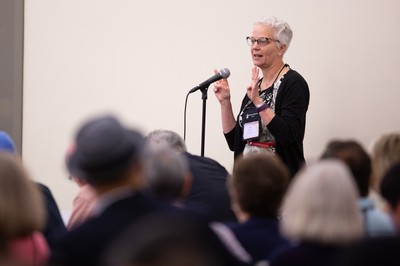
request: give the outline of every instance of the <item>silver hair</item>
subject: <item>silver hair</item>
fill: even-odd
[[[344,163],[338,160],[331,159],[327,159],[318,162],[305,168],[295,177],[290,186],[283,204],[283,216],[281,225],[282,233],[291,239],[338,245],[350,243],[362,237],[363,233],[362,217],[357,202],[358,197],[356,187],[352,178],[349,170]]]
[[[147,135],[146,139],[147,145],[151,148],[169,147],[170,148],[178,152],[185,152],[186,150],[186,146],[184,140],[176,133],[172,131],[166,130],[154,130]]]
[[[158,197],[170,201],[174,201],[179,200],[182,196],[185,181],[190,175],[188,163],[185,157],[180,153],[167,147],[149,150],[145,154],[145,170],[144,174],[147,186],[150,192],[151,192]]]
[[[291,28],[287,22],[280,19],[276,17],[268,17],[266,18],[262,18],[254,22],[253,25],[255,25],[259,24],[271,27],[273,29],[275,37],[280,42],[276,42],[279,48],[282,44],[286,45],[285,53],[289,47],[290,44],[293,36],[293,33]]]

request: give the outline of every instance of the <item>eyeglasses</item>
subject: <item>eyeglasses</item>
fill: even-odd
[[[256,39],[252,37],[247,37],[246,40],[248,45],[251,46],[252,46],[257,42],[259,46],[265,46],[271,42],[281,42],[278,40],[274,39],[265,37],[261,37],[258,39]]]

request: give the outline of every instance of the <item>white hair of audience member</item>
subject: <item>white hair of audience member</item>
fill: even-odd
[[[178,152],[186,152],[186,146],[184,140],[176,133],[172,131],[166,130],[154,130],[147,135],[146,139],[146,143],[149,148],[153,148],[168,147]]]
[[[160,148],[147,150],[145,164],[145,179],[149,190],[160,198],[170,201],[176,201],[184,197],[189,191],[191,182],[191,176],[187,160],[181,154],[165,146]]]
[[[284,213],[281,226],[282,233],[290,239],[300,241],[310,241],[325,244],[341,245],[355,241],[363,236],[363,231],[362,216],[357,203],[358,193],[350,172],[344,164],[338,160],[326,159],[313,164],[306,167],[295,176],[287,192],[283,205],[283,211]]]

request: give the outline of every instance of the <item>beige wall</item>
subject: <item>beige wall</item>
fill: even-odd
[[[311,92],[311,97],[305,141],[305,151],[308,161],[318,156],[328,140],[336,137],[357,139],[366,145],[383,132],[399,130],[400,75],[398,66],[400,61],[400,2],[396,0],[330,1],[308,0],[265,1],[257,0],[216,1],[152,0],[147,1],[115,0],[25,0],[25,26],[23,152],[24,159],[36,179],[50,186],[62,209],[69,209],[76,187],[69,181],[63,163],[64,152],[79,123],[90,115],[112,111],[129,125],[138,127],[145,133],[158,128],[174,130],[183,135],[183,112],[186,93],[194,86],[211,76],[214,68],[229,68],[231,72],[230,80],[234,107],[237,112],[246,87],[250,81],[251,58],[244,38],[250,33],[252,22],[259,17],[276,15],[288,21],[294,32],[293,40],[284,60],[307,79]],[[232,154],[228,150],[222,135],[218,102],[210,89],[208,96],[205,154],[219,161],[230,170],[232,163]],[[200,154],[201,120],[201,92],[189,96],[187,119],[187,145],[192,153]]]

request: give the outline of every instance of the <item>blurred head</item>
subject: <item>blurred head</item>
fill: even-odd
[[[172,131],[166,130],[154,130],[147,135],[146,140],[146,145],[151,148],[158,148],[167,147],[172,149],[178,152],[185,152],[186,150],[186,146],[184,140],[176,133]]]
[[[277,156],[273,156],[269,154],[260,153],[251,156],[238,158],[235,163],[230,183],[230,192],[232,196],[232,201],[238,205],[240,209],[251,216],[275,218],[278,216],[278,211],[289,180],[289,172],[286,167]]]
[[[71,155],[72,155],[75,150],[75,143],[73,142],[71,142],[68,146],[65,153],[65,157],[64,160],[66,165],[67,165]],[[77,176],[69,175],[69,177],[68,178],[74,182],[74,183],[78,185],[78,187],[81,187],[88,184],[88,182],[83,178],[81,178]]]
[[[138,173],[140,173],[140,166],[142,151],[144,144],[144,139],[139,132],[124,127],[115,117],[109,116],[103,116],[91,119],[84,123],[79,129],[74,140],[75,144],[74,150],[67,158],[67,166],[72,176],[76,176],[85,180],[96,188],[125,182],[134,178],[140,184]]]
[[[282,233],[291,239],[299,241],[310,241],[319,243],[339,245],[349,243],[361,237],[363,233],[362,217],[357,204],[357,191],[349,170],[341,161],[337,160],[326,159],[318,162],[305,168],[296,175],[291,183],[283,203]]]
[[[222,258],[223,254],[216,238],[207,223],[204,223],[196,217],[185,215],[181,213],[156,212],[141,218],[125,230],[110,246],[106,254],[105,265],[116,266],[185,266],[189,265],[198,266],[209,266],[228,265]]]
[[[6,241],[18,237],[26,236],[34,231],[40,230],[44,227],[45,219],[45,212],[41,195],[39,190],[35,183],[31,181],[18,156],[16,156],[7,152],[0,152],[0,229],[1,241]]]
[[[368,195],[370,183],[371,171],[371,160],[368,154],[361,145],[357,142],[353,140],[334,140],[329,142],[326,148],[321,157],[321,159],[331,158],[335,158],[341,160],[348,166],[351,171],[357,186],[359,193],[361,197],[365,197]]]
[[[389,203],[391,210],[395,210],[400,207],[400,163],[389,169],[383,177],[380,187],[381,194],[385,200]]]
[[[389,134],[385,134],[380,137],[374,144],[372,150],[371,159],[372,157],[373,181],[373,185],[375,189],[379,190],[379,184],[382,178],[387,171],[396,164],[400,162],[400,133],[391,133]]]
[[[188,164],[185,158],[179,153],[169,148],[164,147],[159,149],[149,149],[146,153],[144,175],[149,191],[161,198],[170,201],[177,201],[183,199],[187,194],[189,192],[191,177]]]

